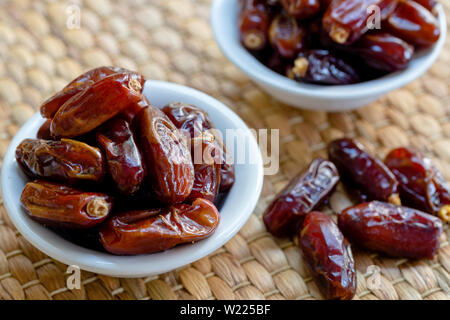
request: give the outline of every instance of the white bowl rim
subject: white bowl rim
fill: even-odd
[[[433,63],[437,58],[444,44],[447,30],[445,13],[441,4],[437,5],[438,18],[441,32],[439,40],[430,48],[423,50],[413,58],[408,67],[404,70],[394,72],[380,78],[355,84],[325,86],[298,82],[290,79],[275,72],[266,67],[250,54],[240,43],[237,37],[233,37],[233,43],[227,41],[229,31],[223,32],[223,30],[235,30],[237,33],[237,24],[235,29],[230,29],[230,26],[225,25],[230,19],[227,15],[229,7],[237,5],[237,0],[214,0],[211,10],[210,18],[214,36],[218,44],[222,51],[229,60],[243,72],[256,81],[268,86],[300,96],[315,98],[319,98],[323,100],[345,99],[350,98],[355,99],[362,98],[373,95],[380,95],[388,91],[396,89],[412,81],[424,73]]]
[[[64,239],[54,232],[42,226],[28,217],[20,207],[18,199],[13,197],[11,182],[15,179],[23,179],[24,175],[20,171],[15,160],[15,148],[23,139],[31,136],[23,136],[29,131],[35,133],[44,120],[38,112],[22,126],[12,140],[4,157],[1,178],[2,193],[5,207],[11,220],[20,233],[33,245],[49,256],[68,265],[76,265],[81,269],[100,274],[119,277],[142,277],[159,274],[173,270],[196,261],[220,248],[238,232],[249,218],[255,208],[262,189],[263,179],[263,162],[256,139],[250,133],[248,151],[257,152],[254,165],[254,175],[256,179],[252,183],[251,188],[246,189],[245,200],[234,206],[232,202],[242,190],[238,190],[238,175],[235,184],[228,195],[221,209],[221,221],[217,230],[211,237],[195,243],[176,247],[166,251],[148,255],[126,256],[118,256],[81,247]],[[225,117],[234,123],[237,128],[249,130],[246,124],[230,109],[222,103],[203,92],[184,86],[163,81],[147,80],[145,86],[150,86],[154,90],[164,89],[180,92],[184,95],[200,100],[218,112],[217,117]],[[220,230],[226,215],[225,211],[236,210],[236,205],[241,212],[238,219],[232,221],[224,230]],[[170,261],[170,265],[164,264],[166,260]]]

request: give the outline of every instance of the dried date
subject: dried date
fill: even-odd
[[[120,118],[113,118],[97,130],[97,140],[98,144],[103,151],[105,155],[108,171],[113,179],[118,190],[122,193],[127,194],[131,194],[137,191],[143,182],[145,175],[145,169],[143,160],[128,122]]]
[[[398,182],[395,176],[383,163],[370,153],[357,141],[349,138],[343,138],[332,141],[329,145],[328,150],[329,159],[335,164],[344,183],[348,184],[352,188],[358,188],[372,200],[381,200],[390,202],[398,205],[401,203],[398,191]]]
[[[313,161],[305,172],[298,175],[284,188],[264,213],[263,220],[269,232],[276,236],[288,236],[295,233],[307,213],[317,208],[333,191],[339,180],[338,172],[333,163],[320,158]]]
[[[349,300],[354,296],[356,289],[356,275],[353,257],[350,246],[336,225],[330,217],[321,212],[311,212],[306,216],[299,234],[299,245],[302,249],[303,255],[312,272],[313,278],[326,299],[332,299]]]
[[[53,138],[50,131],[51,120],[49,119],[45,121],[39,129],[36,136],[38,139],[49,140],[53,140]]]
[[[305,42],[306,32],[303,28],[299,26],[296,19],[288,15],[283,11],[272,20],[269,30],[269,40],[271,45],[280,56],[287,59],[295,58],[299,52],[305,48]]]
[[[268,44],[268,32],[272,15],[272,7],[264,0],[241,0],[241,8],[239,16],[239,24],[240,38],[243,46],[250,50],[261,50]]]
[[[21,195],[21,204],[29,216],[35,220],[48,226],[70,228],[91,228],[103,222],[112,210],[112,198],[107,195],[102,193],[86,192],[63,185],[45,181],[36,180],[32,182],[27,183]]]
[[[346,209],[338,215],[338,224],[341,231],[349,241],[358,245],[364,248],[380,252],[391,256],[418,259],[425,258],[432,259],[436,254],[439,247],[439,239],[442,232],[442,223],[438,218],[423,212],[413,209],[382,202],[375,201],[363,203]]]
[[[306,19],[312,17],[320,11],[321,7],[321,2],[318,0],[279,0],[284,8],[289,14],[291,16],[298,19]]]
[[[218,226],[220,218],[219,214],[215,206],[210,202],[204,199],[197,199],[191,205],[183,204],[176,204],[166,208],[127,212],[119,214],[114,216],[105,223],[100,230],[100,240],[106,250],[114,254],[126,255],[145,254],[166,250],[183,243],[190,243],[201,240],[211,235]]]
[[[72,184],[83,181],[101,182],[105,174],[105,168],[103,156],[98,148],[92,147],[82,142],[68,139],[62,139],[59,141],[32,139],[26,139],[16,148],[16,159],[19,165],[26,174],[33,178],[43,178]]]

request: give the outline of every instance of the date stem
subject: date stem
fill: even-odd
[[[301,58],[296,59],[294,63],[294,67],[292,69],[293,75],[300,78],[304,77],[307,71],[309,64],[308,60],[304,57],[299,57]]]
[[[88,203],[86,208],[87,214],[93,217],[97,217],[99,218],[103,217],[107,215],[109,211],[109,207],[107,202],[105,200],[97,198],[92,200]]]
[[[438,215],[443,221],[448,223],[450,220],[450,205],[445,205],[441,207],[438,213]]]
[[[398,193],[395,193],[390,196],[389,195],[388,201],[389,203],[400,206],[401,204],[401,200]]]
[[[245,47],[252,50],[256,50],[261,49],[264,43],[264,37],[261,33],[254,31],[249,31],[243,36],[243,40]]]
[[[346,42],[349,36],[349,32],[343,28],[339,26],[334,24],[331,29],[331,30],[329,34],[332,39],[336,42],[340,44],[342,44]]]

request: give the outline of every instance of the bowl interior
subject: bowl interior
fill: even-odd
[[[383,77],[373,80],[350,85],[324,86],[297,82],[281,75],[269,69],[252,56],[240,43],[238,28],[238,17],[239,7],[238,0],[215,0],[211,12],[211,22],[215,38],[223,52],[229,60],[255,81],[279,90],[306,97],[315,97],[324,100],[345,99],[350,97],[354,99],[362,98],[371,95],[375,95],[395,89],[406,84],[424,73],[436,59],[445,41],[446,33],[446,20],[442,5],[437,5],[441,34],[440,38],[434,46],[426,50],[422,50],[416,54],[407,69],[389,74]]]
[[[247,220],[255,207],[261,191],[263,178],[263,167],[258,145],[252,134],[246,134],[245,153],[254,155],[251,160],[235,164],[236,180],[234,185],[228,194],[220,209],[221,219],[220,223],[214,234],[210,237],[194,244],[182,245],[166,251],[147,255],[131,256],[118,256],[81,247],[66,240],[54,232],[40,225],[28,217],[21,207],[19,201],[22,190],[28,179],[19,168],[15,160],[15,150],[18,144],[25,138],[35,137],[37,130],[44,121],[38,112],[20,129],[10,144],[3,161],[2,178],[2,188],[4,203],[12,221],[21,234],[36,247],[53,258],[69,265],[77,265],[82,269],[97,273],[113,276],[128,277],[139,277],[162,273],[172,270],[197,260],[209,254],[223,245],[240,229]],[[250,131],[242,120],[226,106],[209,96],[193,89],[170,83],[150,80],[145,83],[144,93],[152,104],[158,107],[162,107],[171,102],[184,102],[193,104],[207,111],[218,129],[223,133],[227,129],[239,129],[244,134]],[[238,144],[233,145],[226,139],[226,146],[237,152]]]

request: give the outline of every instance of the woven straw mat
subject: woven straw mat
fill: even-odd
[[[409,145],[422,150],[432,158],[450,181],[450,41],[446,45],[438,60],[424,76],[405,87],[389,94],[378,101],[354,112],[333,113],[304,111],[284,105],[267,96],[221,54],[213,38],[209,23],[210,0],[109,1],[105,0],[51,1],[15,0],[0,2],[0,156],[4,155],[10,140],[22,124],[36,112],[44,99],[63,87],[69,81],[88,69],[103,65],[114,65],[140,71],[148,78],[170,81],[197,88],[219,99],[238,113],[251,128],[280,128],[280,172],[273,176],[266,176],[261,198],[251,218],[233,239],[211,255],[178,270],[148,278],[126,279],[114,278],[82,271],[82,285],[80,290],[67,290],[66,285],[66,266],[48,257],[28,243],[15,229],[4,208],[0,206],[0,299],[322,299],[310,276],[299,250],[290,239],[276,239],[267,233],[260,217],[267,205],[281,188],[316,156],[325,156],[325,145],[331,140],[346,135],[359,137],[372,150],[382,156],[393,147]],[[382,258],[376,254],[354,249],[358,280],[356,299],[449,299],[450,261],[449,229],[446,225],[439,255],[432,261],[414,261]],[[351,203],[340,186],[324,211],[332,215]],[[81,29],[66,28],[68,7],[75,3],[81,10]],[[369,286],[370,270],[381,270],[379,286]],[[450,0],[440,0],[450,17]]]

